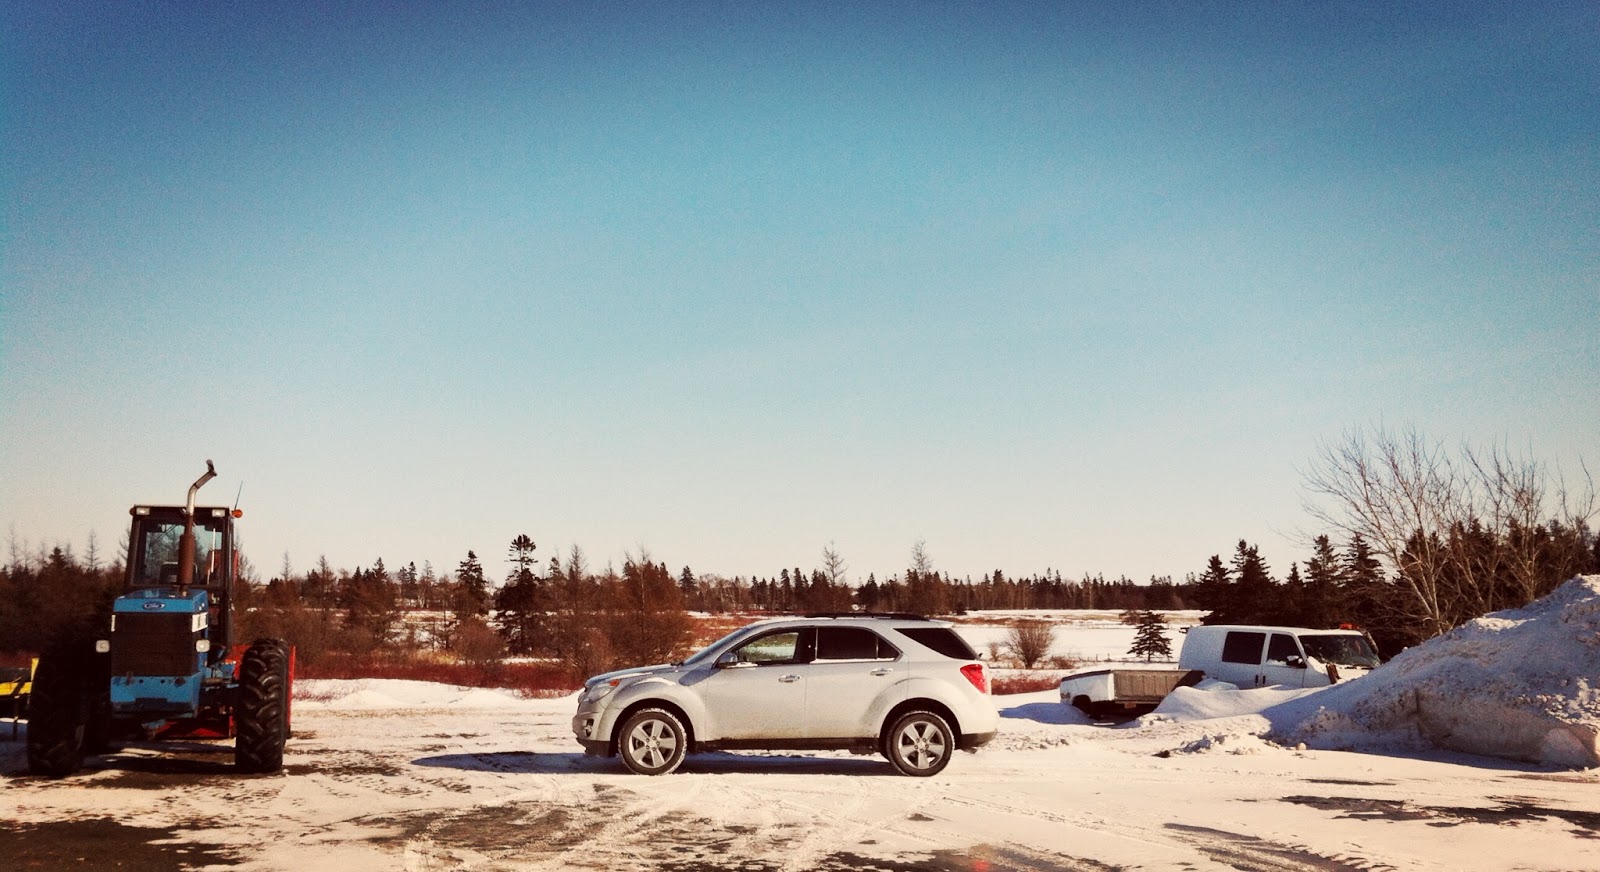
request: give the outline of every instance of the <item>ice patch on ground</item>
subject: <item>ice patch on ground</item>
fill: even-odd
[[[1366,676],[1287,701],[1264,712],[1273,723],[1272,736],[1280,741],[1327,749],[1437,748],[1552,765],[1588,768],[1600,766],[1600,575],[1572,579],[1548,596],[1525,607],[1490,614],[1408,650]]]

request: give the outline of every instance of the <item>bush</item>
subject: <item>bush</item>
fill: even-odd
[[[1025,675],[1021,676],[1012,676],[992,677],[991,682],[992,692],[996,695],[1004,695],[1036,692],[1057,689],[1060,683],[1060,677],[1037,675]]]
[[[1032,669],[1045,657],[1053,640],[1054,626],[1044,621],[1024,621],[1010,629],[1005,646],[1009,652],[1021,662],[1024,668]]]

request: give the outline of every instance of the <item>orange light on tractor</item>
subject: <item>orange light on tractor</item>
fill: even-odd
[[[238,519],[242,518],[244,514],[242,510],[237,508],[233,509],[231,513],[233,518]]]

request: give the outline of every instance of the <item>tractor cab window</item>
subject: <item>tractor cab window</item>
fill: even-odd
[[[178,580],[179,548],[184,526],[181,520],[171,520],[146,517],[141,520],[135,534],[130,556],[134,563],[133,586],[140,587],[177,586]],[[212,524],[197,518],[194,529],[196,547],[194,577],[187,582],[192,585],[206,585],[218,581],[225,556],[223,550],[223,533],[220,522]]]

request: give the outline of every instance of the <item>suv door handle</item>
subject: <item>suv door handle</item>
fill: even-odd
[[[801,676],[794,674],[788,674],[779,678],[780,683],[792,683],[800,680]]]
[[[874,676],[883,676],[888,675],[893,671],[890,669],[885,667],[872,670],[870,674]]]

